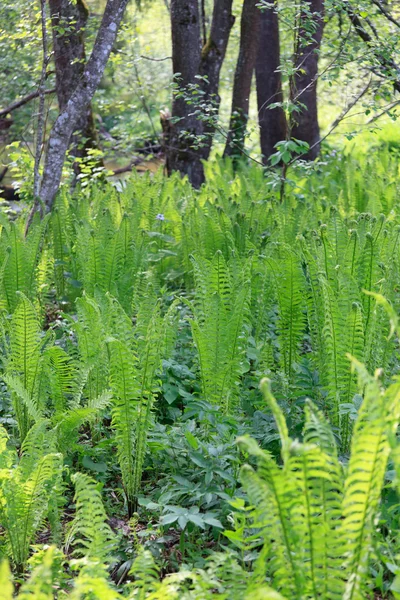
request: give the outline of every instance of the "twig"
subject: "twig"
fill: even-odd
[[[144,55],[140,55],[140,58],[156,62],[161,62],[167,60],[172,60],[172,56],[167,56],[162,58],[158,58],[150,57]]]
[[[332,124],[327,133],[310,147],[308,151],[312,149],[323,142],[338,126],[345,118],[350,111],[367,92],[369,90],[372,80],[371,78],[365,87],[361,91],[345,108],[342,112],[335,120]],[[301,158],[301,154],[293,158],[288,164],[287,166],[291,166],[295,162]]]
[[[400,70],[398,66],[391,57],[387,58],[384,54],[374,47],[374,41],[370,34],[365,29],[359,16],[355,13],[353,8],[349,4],[345,3],[344,6],[346,12],[358,35],[373,51],[375,57],[383,69],[396,72],[396,79],[392,79],[393,88],[400,93]]]
[[[389,112],[391,109],[400,104],[400,100],[396,100],[396,101],[391,103],[383,110],[379,113],[375,115],[370,119],[367,121],[367,125],[375,122],[380,118]]]
[[[150,109],[149,108],[146,100],[142,83],[140,77],[136,62],[133,63],[133,64],[136,77],[140,90],[141,94],[137,94],[148,117],[154,134],[156,138],[158,137],[158,133],[156,129],[152,118]]]

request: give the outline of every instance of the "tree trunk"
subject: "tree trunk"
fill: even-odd
[[[240,156],[244,149],[245,136],[248,118],[249,104],[252,77],[257,55],[260,19],[260,10],[257,6],[259,0],[244,0],[242,9],[241,24],[240,46],[234,80],[231,115],[228,135],[224,153],[224,156]]]
[[[310,151],[301,158],[308,160],[313,160],[318,156],[320,149],[320,133],[318,120],[317,97],[318,61],[324,26],[324,0],[311,0],[306,3],[307,10],[303,9],[300,18],[300,26],[294,60],[295,72],[291,82],[291,100],[297,105],[299,112],[292,112],[291,136],[308,143],[310,147]]]
[[[100,82],[116,37],[128,0],[108,0],[93,48],[92,53],[74,90],[55,122],[50,133],[47,150],[39,198],[46,212],[51,210],[61,179],[65,156],[73,133],[86,115],[94,94]],[[34,206],[42,212],[42,205]]]
[[[84,0],[49,0],[53,37],[53,46],[56,80],[56,90],[60,112],[64,111],[73,91],[77,86],[84,72],[86,60],[84,34],[89,12]],[[72,136],[70,154],[77,158],[82,158],[87,155],[89,149],[98,148],[98,141],[91,107],[90,103],[77,124],[76,133]],[[75,172],[79,173],[79,166],[77,162],[74,168]]]
[[[287,127],[285,113],[282,107],[268,108],[271,104],[283,102],[281,74],[278,70],[280,66],[280,45],[278,16],[274,7],[261,10],[260,20],[259,44],[256,65],[256,80],[261,152],[264,164],[268,164],[269,157],[276,152],[275,143],[286,139]]]
[[[207,160],[211,149],[220,103],[219,88],[220,72],[225,56],[230,33],[234,20],[232,13],[232,0],[215,0],[210,32],[207,40],[202,49],[202,39],[205,35],[205,28],[201,27],[198,0],[171,0],[171,23],[173,72],[181,75],[177,82],[179,89],[174,93],[171,116],[164,110],[161,114],[164,145],[166,152],[166,169],[169,175],[174,171],[178,171],[183,175],[188,175],[189,179],[194,187],[199,187],[204,180],[204,172],[201,160]],[[190,91],[193,85],[197,85],[197,92],[191,96]]]
[[[203,123],[194,115],[195,106],[188,104],[186,96],[190,92],[191,86],[199,83],[195,76],[199,74],[201,54],[200,18],[198,0],[171,0],[170,10],[171,18],[172,51],[173,73],[180,74],[176,82],[180,88],[174,92],[172,107],[172,120],[166,140],[167,151],[166,156],[166,164],[168,175],[177,170],[183,175],[188,175],[189,179],[194,187],[199,187],[204,179],[204,175],[200,152],[196,150],[197,136],[201,135],[203,130]]]
[[[200,67],[199,71],[201,76],[206,76],[208,81],[203,84],[204,96],[202,101],[206,104],[207,116],[211,117],[204,123],[204,133],[206,137],[204,143],[202,150],[202,155],[203,159],[207,160],[210,153],[213,137],[215,130],[215,121],[218,117],[220,102],[219,89],[220,73],[225,56],[230,34],[235,18],[232,13],[232,0],[215,0],[212,19],[210,34],[206,43],[202,49]]]

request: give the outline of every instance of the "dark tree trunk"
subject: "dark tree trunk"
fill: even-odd
[[[318,65],[319,53],[322,39],[324,24],[324,0],[311,0],[306,3],[307,9],[303,11],[300,17],[300,26],[296,51],[294,60],[295,72],[291,82],[291,99],[297,105],[299,112],[292,112],[291,136],[309,144],[310,148],[309,152],[302,157],[307,160],[313,160],[318,156],[320,149],[320,133],[318,119],[317,94]]]
[[[225,56],[230,33],[234,20],[232,13],[232,0],[214,0],[214,6],[210,32],[206,42],[202,48],[202,40],[205,36],[205,26],[201,27],[198,0],[171,0],[171,22],[173,73],[181,73],[177,84],[185,96],[193,84],[197,84],[199,93],[197,99],[192,95],[190,104],[181,93],[174,93],[171,116],[164,110],[161,115],[167,172],[179,171],[183,175],[188,175],[189,179],[194,187],[199,187],[204,180],[204,172],[201,160],[206,160],[209,156],[220,104],[219,89],[220,72]],[[204,25],[205,19],[202,2],[202,19]]]
[[[49,0],[53,39],[53,46],[56,80],[56,90],[60,112],[64,111],[68,101],[83,75],[86,61],[84,31],[88,17],[88,8],[83,0],[78,0],[74,2],[70,0]],[[87,155],[88,149],[98,148],[98,140],[90,103],[85,112],[81,117],[76,127],[76,133],[72,136],[70,154],[78,159]],[[76,172],[80,171],[77,163],[74,168]]]
[[[208,159],[210,153],[215,127],[214,123],[218,116],[220,101],[219,90],[220,72],[225,56],[230,34],[235,18],[232,13],[232,0],[215,0],[210,33],[207,41],[202,50],[200,66],[200,76],[207,76],[208,82],[203,84],[204,96],[203,100],[207,107],[207,113],[210,119],[204,122],[204,133],[206,136],[202,150],[202,155],[203,159]]]
[[[40,202],[36,202],[27,223],[28,228],[36,210],[50,212],[61,180],[63,166],[66,152],[69,146],[72,134],[76,130],[84,115],[86,115],[94,94],[100,82],[110,54],[116,39],[119,28],[128,0],[107,0],[101,24],[97,34],[91,55],[86,64],[82,74],[63,111],[61,111],[52,128],[49,138],[39,197]]]
[[[269,157],[277,150],[273,147],[278,142],[286,139],[287,127],[285,113],[282,107],[268,108],[273,103],[282,103],[283,99],[281,74],[278,70],[280,66],[280,48],[278,16],[274,8],[261,10],[260,20],[259,44],[256,65],[256,80],[261,152],[264,164],[268,164]]]
[[[244,0],[242,9],[240,43],[239,54],[235,73],[233,90],[231,115],[228,135],[224,153],[224,156],[240,156],[244,149],[245,136],[248,118],[250,91],[251,93],[251,83],[257,55],[260,19],[260,10],[257,6],[259,0]]]
[[[183,175],[188,175],[189,179],[194,187],[199,187],[204,179],[204,175],[200,152],[196,150],[197,136],[202,135],[203,123],[194,115],[195,107],[187,102],[184,96],[188,91],[190,87],[199,82],[196,77],[199,73],[201,52],[200,18],[198,0],[171,0],[170,10],[171,19],[173,74],[180,73],[178,81],[179,93],[174,93],[172,105],[172,120],[166,140],[167,149],[166,158],[166,164],[168,175],[177,170]]]

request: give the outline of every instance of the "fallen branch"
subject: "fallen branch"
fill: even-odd
[[[146,159],[145,158],[135,157],[135,158],[131,160],[129,164],[123,167],[118,168],[112,171],[113,176],[122,174],[126,172],[132,171],[134,167],[146,161]]]

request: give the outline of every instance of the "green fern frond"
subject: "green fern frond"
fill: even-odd
[[[22,441],[25,437],[31,421],[30,413],[36,415],[34,419],[40,417],[44,407],[45,402],[41,394],[41,381],[43,373],[42,348],[45,341],[41,337],[40,325],[34,308],[29,300],[21,293],[19,303],[13,314],[9,329],[9,354],[7,358],[6,372],[10,385],[14,390],[11,396],[20,434]]]
[[[288,430],[286,420],[282,411],[272,393],[270,380],[264,378],[260,383],[260,387],[264,400],[271,411],[273,415],[277,425],[282,446],[281,454],[284,463],[288,460],[291,441]]]
[[[131,597],[140,600],[146,600],[149,594],[153,593],[158,586],[160,577],[159,570],[150,551],[142,549],[140,549],[138,555],[134,561],[130,570],[130,575],[134,576],[134,590]]]
[[[18,571],[22,572],[28,559],[30,547],[33,537],[42,525],[48,509],[50,499],[57,482],[61,475],[62,457],[58,454],[47,454],[38,460],[33,469],[28,470],[22,465],[7,472],[3,470],[0,474],[0,522],[6,533],[10,555]],[[31,466],[33,461],[28,457],[28,461]]]
[[[60,550],[53,546],[51,546],[43,553],[41,557],[34,557],[36,565],[27,581],[22,586],[18,595],[19,600],[32,600],[32,598],[39,600],[53,600],[54,596],[54,590],[58,584],[58,578],[63,556]]]
[[[135,485],[134,470],[135,460],[134,456],[136,439],[135,434],[138,417],[138,399],[140,395],[138,376],[135,366],[137,359],[123,341],[113,340],[108,343],[110,356],[111,383],[113,394],[113,402],[112,411],[113,425],[116,435],[118,458],[121,470],[124,487],[128,502],[128,507],[133,503],[138,490]]]
[[[269,568],[274,581],[275,587],[288,597],[300,599],[304,585],[304,575],[299,568],[299,562],[298,555],[303,552],[301,540],[291,521],[291,514],[295,502],[294,491],[293,487],[288,486],[282,473],[268,454],[264,452],[264,456],[258,455],[258,463],[263,472],[259,475],[248,465],[241,468],[241,480],[247,492],[250,501],[256,508],[254,527],[263,527],[266,543],[269,544],[269,540],[276,540],[276,544],[269,554],[270,562]],[[243,438],[239,439],[241,445],[251,452],[251,448],[247,446],[246,442]]]
[[[364,390],[364,398],[353,433],[350,460],[346,479],[343,506],[343,536],[347,543],[346,581],[345,600],[360,600],[365,597],[364,586],[367,576],[370,542],[374,527],[373,522],[379,503],[390,447],[388,439],[387,420],[390,413],[395,411],[396,417],[395,427],[397,428],[400,396],[396,395],[392,402],[388,403],[376,377],[372,377],[359,362],[353,359],[353,364],[358,374],[360,387]]]
[[[98,562],[101,564],[105,564],[109,562],[115,545],[115,536],[107,523],[107,519],[100,493],[94,480],[88,476],[82,473],[76,473],[71,477],[75,487],[75,494],[74,498],[76,510],[76,513],[67,536],[67,548],[71,543],[74,547],[74,554],[81,557],[85,557],[89,561]]]
[[[79,428],[86,423],[90,424],[94,422],[98,417],[109,405],[111,401],[111,392],[105,392],[98,397],[89,401],[87,406],[73,407],[65,413],[55,425],[55,431],[57,435],[57,440],[58,448],[63,452],[71,451],[74,446]]]

